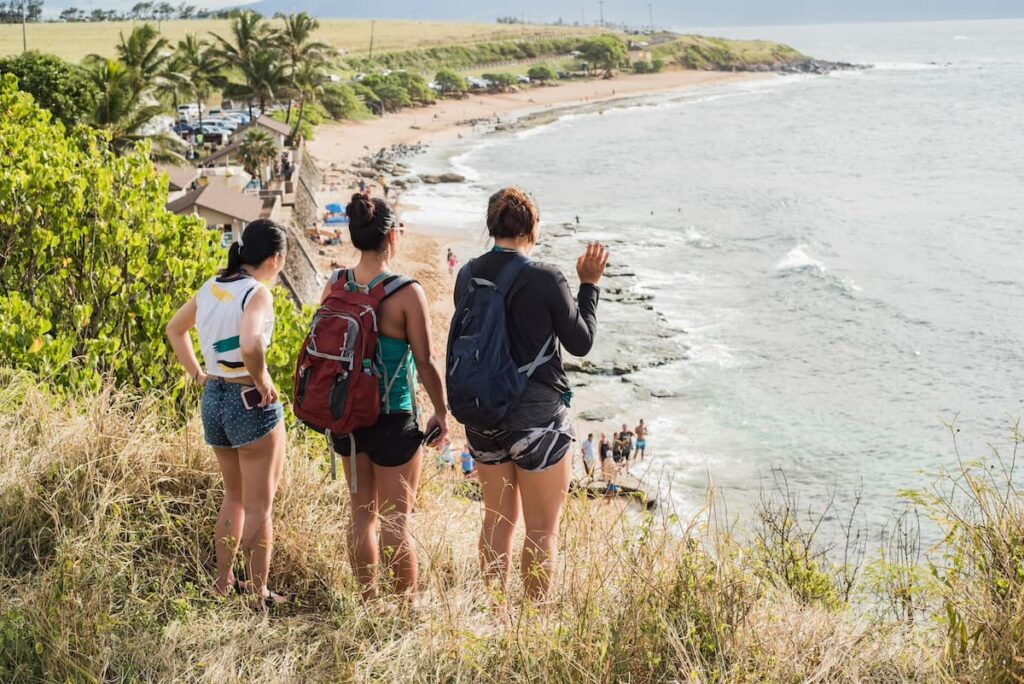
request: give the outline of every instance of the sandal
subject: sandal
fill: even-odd
[[[269,610],[276,609],[291,604],[294,598],[292,594],[280,594],[272,590],[268,590],[267,596],[257,597],[250,595],[247,601],[248,606],[253,610]]]

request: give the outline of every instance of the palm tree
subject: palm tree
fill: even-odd
[[[181,143],[168,133],[153,131],[155,118],[164,112],[164,107],[156,101],[147,102],[147,93],[137,88],[137,72],[118,61],[108,59],[91,61],[89,69],[90,77],[99,92],[96,107],[91,118],[92,125],[107,132],[111,149],[121,155],[133,151],[138,143],[144,140],[151,140],[150,156],[155,161],[181,161]]]
[[[282,62],[278,50],[271,48],[262,48],[249,53],[244,61],[235,65],[242,75],[244,83],[228,83],[223,91],[231,98],[240,97],[251,103],[255,100],[259,105],[260,111],[265,112],[268,104],[277,100],[282,92],[287,89],[288,82],[286,65]]]
[[[268,132],[259,128],[254,128],[249,130],[239,148],[239,156],[247,173],[259,180],[260,189],[264,189],[263,169],[276,155],[276,147]]]
[[[302,65],[307,62],[314,61],[325,64],[331,47],[323,42],[312,40],[312,35],[319,27],[319,21],[303,12],[283,16],[283,28],[278,34],[278,44],[285,56],[289,69],[293,90],[298,93],[300,89],[296,77]],[[285,123],[289,123],[291,114],[291,102],[289,102]]]
[[[258,13],[246,10],[237,13],[232,17],[230,40],[215,33],[212,34],[217,42],[217,52],[228,66],[241,73],[246,80],[244,87],[237,87],[232,91],[237,95],[247,96],[250,103],[250,115],[252,99],[256,99],[254,95],[260,88],[256,82],[249,80],[250,75],[265,72],[270,61],[265,54],[260,60],[256,60],[257,53],[274,51],[277,33]]]
[[[295,141],[303,119],[304,108],[307,103],[314,104],[323,94],[325,84],[329,81],[323,70],[325,66],[323,62],[313,59],[309,59],[299,63],[298,68],[292,75],[292,80],[299,97],[299,109],[298,116],[290,137]]]
[[[193,33],[189,33],[179,42],[175,53],[181,64],[180,71],[185,77],[198,106],[199,120],[202,120],[203,108],[203,103],[215,86],[222,85],[223,80],[222,73],[225,65],[219,54],[207,41],[200,39]]]
[[[192,91],[188,76],[184,70],[186,65],[180,54],[176,50],[165,63],[164,69],[159,75],[153,86],[153,93],[164,102],[170,99],[173,113],[177,116],[179,97],[189,95]]]
[[[122,32],[116,49],[119,60],[125,65],[137,73],[138,87],[142,89],[153,85],[166,69],[170,54],[168,50],[168,40],[160,35],[157,30],[151,24],[147,23],[134,28],[126,38]]]

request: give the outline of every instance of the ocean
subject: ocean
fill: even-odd
[[[680,513],[698,508],[712,484],[730,516],[747,521],[760,492],[783,474],[802,507],[820,511],[833,497],[840,513],[861,497],[860,516],[875,535],[902,505],[900,491],[929,487],[940,468],[957,466],[954,438],[965,460],[1013,450],[1012,428],[1023,410],[1024,247],[1024,20],[1003,21],[706,29],[702,33],[783,41],[816,58],[872,64],[875,68],[820,77],[775,77],[643,98],[621,105],[591,107],[529,130],[471,137],[416,159],[419,171],[455,170],[470,179],[465,185],[417,186],[404,199],[419,208],[406,218],[458,238],[462,260],[482,244],[486,197],[500,186],[516,184],[532,192],[542,212],[542,238],[536,254],[570,272],[586,241],[598,239],[611,245],[612,260],[599,313],[599,342],[588,360],[605,374],[574,373],[576,413],[599,430],[644,418],[651,428],[649,459],[638,472],[661,485],[665,499]]]

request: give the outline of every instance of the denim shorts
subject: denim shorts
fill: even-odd
[[[218,448],[235,448],[249,445],[261,439],[271,432],[283,418],[283,407],[279,402],[260,408],[246,409],[242,402],[241,393],[252,386],[228,382],[219,378],[209,377],[204,389],[201,405],[201,414],[204,426],[205,440],[210,446]]]

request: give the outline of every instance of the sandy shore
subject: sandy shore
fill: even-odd
[[[608,101],[759,77],[774,77],[767,74],[705,72],[672,70],[655,74],[637,75],[621,75],[613,79],[561,82],[555,85],[530,88],[520,92],[494,95],[473,95],[461,100],[444,100],[433,106],[422,108],[411,108],[373,121],[330,123],[317,128],[315,139],[309,142],[309,150],[320,163],[327,180],[341,180],[343,189],[354,178],[345,172],[363,157],[396,144],[437,143],[470,132],[471,126],[465,122],[515,116],[597,102]]]

